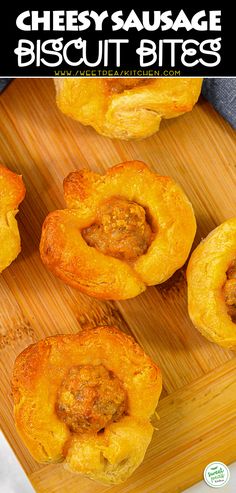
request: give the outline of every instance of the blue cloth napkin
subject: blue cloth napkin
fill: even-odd
[[[202,94],[222,116],[231,124],[234,129],[236,129],[236,78],[210,78],[208,79],[204,79],[202,89]]]
[[[203,82],[202,90],[202,94],[213,106],[232,126],[236,130],[236,78],[211,78],[209,79],[205,78]],[[12,79],[2,78],[0,81],[0,92],[10,83]]]
[[[6,78],[0,78],[0,94],[6,86],[10,83],[12,79]]]

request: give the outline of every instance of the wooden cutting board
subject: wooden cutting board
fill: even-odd
[[[137,159],[142,160],[159,173],[171,176],[180,183],[194,206],[198,224],[198,229],[194,246],[218,224],[236,214],[236,144],[234,131],[213,109],[205,100],[200,100],[191,113],[162,123],[160,131],[153,137],[137,142],[124,142],[101,137],[91,128],[85,127],[61,114],[55,104],[55,93],[52,79],[19,79],[13,81],[0,98],[0,159],[5,165],[23,175],[27,190],[26,198],[20,209],[18,217],[22,240],[22,251],[17,260],[0,276],[0,424],[3,431],[38,493],[169,493],[180,492],[202,478],[204,466],[215,459],[228,463],[236,460],[236,358],[234,353],[223,349],[205,340],[190,322],[187,311],[185,270],[178,271],[171,280],[161,286],[149,288],[145,293],[129,301],[117,302],[103,302],[88,297],[66,286],[46,271],[40,260],[38,248],[42,223],[48,212],[63,207],[62,179],[72,170],[86,167],[102,173],[109,167],[122,161]],[[124,485],[111,487],[104,486],[65,471],[61,465],[39,465],[33,460],[16,433],[13,422],[10,377],[15,357],[29,344],[49,335],[74,332],[100,324],[112,324],[133,335],[162,369],[164,386],[158,409],[160,420],[143,463]]]

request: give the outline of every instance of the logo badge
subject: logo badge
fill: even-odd
[[[207,485],[208,485],[213,488],[220,488],[226,485],[228,482],[230,478],[230,472],[228,468],[225,464],[221,462],[215,461],[216,462],[209,463],[206,467],[204,471],[204,479]]]

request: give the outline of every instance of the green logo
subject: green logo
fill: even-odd
[[[226,485],[228,482],[230,478],[230,472],[228,468],[225,464],[221,462],[216,461],[207,465],[204,471],[204,479],[207,484],[213,488],[220,488]]]

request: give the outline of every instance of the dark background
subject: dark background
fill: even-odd
[[[25,10],[69,10],[94,10],[98,13],[107,9],[109,14],[117,10],[123,10],[125,19],[132,7],[122,7],[119,3],[111,9],[105,6],[98,8],[90,2],[75,2],[66,6],[58,5],[54,9],[47,6],[34,7],[21,4],[21,8],[13,8],[12,4],[2,7],[0,21],[1,25],[0,66],[0,77],[38,77],[42,76],[55,77],[55,72],[67,70],[75,77],[78,70],[95,69],[116,70],[114,59],[110,59],[109,67],[103,67],[102,63],[99,67],[92,68],[81,65],[77,67],[68,66],[65,62],[56,67],[48,67],[43,65],[36,67],[34,63],[26,67],[18,68],[17,63],[17,56],[13,53],[18,44],[18,40],[24,38],[34,41],[38,39],[45,40],[51,38],[55,39],[60,37],[64,37],[64,44],[71,39],[81,37],[88,40],[88,59],[92,61],[96,59],[97,51],[97,43],[98,39],[121,38],[129,38],[129,45],[122,46],[121,56],[122,64],[119,70],[131,70],[139,69],[138,62],[138,57],[135,52],[139,45],[140,40],[144,38],[151,39],[156,42],[160,39],[168,38],[189,39],[193,38],[199,41],[210,38],[222,38],[221,45],[221,63],[215,67],[207,67],[200,65],[188,68],[181,64],[180,57],[182,51],[180,45],[176,45],[176,58],[177,62],[174,68],[170,66],[170,56],[164,58],[164,66],[159,68],[156,64],[142,69],[145,70],[159,70],[161,77],[164,70],[171,70],[180,71],[180,76],[201,76],[206,77],[227,76],[232,77],[236,76],[234,11],[228,8],[223,8],[214,3],[211,7],[197,4],[196,8],[190,8],[180,4],[179,8],[174,8],[166,2],[158,3],[155,9],[163,11],[172,10],[175,15],[183,8],[189,18],[200,10],[222,10],[221,20],[222,30],[209,32],[180,29],[176,32],[171,30],[167,31],[149,31],[132,29],[127,32],[122,30],[116,31],[111,30],[112,23],[108,19],[104,21],[104,31],[94,31],[92,25],[87,31],[71,31],[67,33],[63,31],[39,31],[35,32],[21,31],[16,27],[16,17]],[[145,5],[142,9],[133,7],[135,12],[139,15],[144,10],[155,10]],[[213,60],[205,55],[203,59]],[[114,46],[109,48],[114,54]],[[41,55],[48,59],[47,55]],[[173,77],[175,74],[170,73]]]

